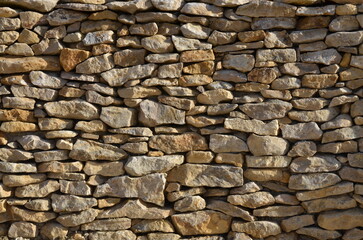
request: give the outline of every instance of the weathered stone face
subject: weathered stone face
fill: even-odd
[[[363,166],[363,0],[123,0],[0,0],[0,239],[145,240],[241,240],[264,239],[268,240],[329,239],[357,240],[362,238]]]

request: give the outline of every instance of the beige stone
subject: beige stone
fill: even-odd
[[[102,55],[94,57],[89,58],[76,66],[76,72],[78,73],[87,74],[100,73],[111,69],[115,66],[114,65],[112,54],[108,53]]]
[[[260,221],[250,222],[246,223],[236,221],[232,223],[232,231],[238,232],[242,232],[252,236],[252,237],[259,238],[264,238],[270,236],[276,235],[280,233],[281,233],[281,229],[279,225],[277,223],[273,222],[265,221]]]
[[[321,154],[310,157],[303,157],[295,158],[292,162],[290,166],[291,171],[295,173],[318,172],[329,172],[338,170],[341,166],[341,163],[332,155],[326,155]]]
[[[336,74],[321,74],[317,75],[311,74],[312,75],[307,75],[303,76],[302,81],[302,86],[305,87],[318,89],[331,87],[334,86],[338,78],[338,75]]]
[[[314,219],[312,215],[299,215],[301,216],[297,216],[282,220],[281,225],[281,227],[284,231],[289,232],[300,229],[300,228],[315,224],[314,223]]]
[[[34,0],[27,2],[25,2],[17,0],[4,0],[2,3],[6,5],[8,4],[20,7],[24,7],[24,8],[38,11],[43,12],[48,12],[52,10],[55,7],[59,0],[52,0],[48,1],[40,0]]]
[[[84,198],[72,195],[64,195],[52,194],[51,198],[53,211],[58,212],[77,212],[81,211],[86,210],[97,205],[97,200],[94,198]]]
[[[210,210],[206,210],[204,211],[199,211],[190,213],[180,214],[174,214],[171,218],[178,232],[184,235],[192,235],[213,234],[220,234],[227,233],[229,230],[232,218],[229,216],[222,213]]]
[[[94,230],[92,231],[99,230],[105,230],[109,231],[116,230],[122,230],[129,229],[131,226],[131,220],[127,218],[118,218],[114,219],[110,219],[100,220],[96,220],[90,223],[83,224],[81,228],[83,231],[86,230]]]
[[[165,188],[166,182],[166,174],[156,173],[136,178],[131,178],[127,176],[115,177],[110,179],[104,184],[97,186],[93,196],[98,197],[106,196],[128,198],[136,197],[141,199],[147,202],[150,202],[160,206],[164,206],[164,196],[163,192]]]
[[[12,214],[14,222],[15,221],[27,221],[37,223],[42,223],[47,222],[51,220],[56,218],[56,213],[50,212],[39,212],[22,209],[17,207],[11,206],[10,209],[10,214]]]
[[[277,156],[286,154],[289,148],[289,143],[285,140],[282,138],[275,137],[269,136],[260,136],[253,134],[248,137],[247,142],[249,148],[253,155],[257,156],[270,155],[277,155]]]
[[[257,0],[259,1],[250,2],[237,8],[236,14],[241,15],[252,17],[294,17],[297,7],[287,4],[275,2],[271,2],[263,0]]]
[[[241,195],[232,195],[228,196],[227,201],[232,204],[235,205],[239,205],[248,208],[254,208],[252,209],[258,208],[263,206],[272,205],[276,202],[274,198],[270,193],[266,192],[255,192],[257,193],[252,193]]]
[[[241,139],[235,136],[229,135],[215,134],[211,134],[210,139],[209,148],[214,152],[220,153],[225,152],[239,152],[244,151],[242,152],[247,152],[248,150],[247,144]]]
[[[187,153],[186,158],[186,162],[191,163],[209,163],[213,160],[214,156],[212,152],[208,151],[191,151]]]
[[[255,119],[262,120],[267,120],[284,117],[288,111],[293,107],[290,103],[279,100],[272,100],[267,102],[261,103],[247,103],[240,107],[240,109],[250,117]]]
[[[340,195],[342,196],[331,197],[319,199],[303,202],[302,205],[308,213],[314,213],[321,212],[329,210],[348,209],[353,208],[357,206],[357,202],[352,198],[346,195]]]
[[[341,32],[330,34],[326,37],[325,42],[329,47],[333,47],[352,46],[359,45],[363,40],[363,31],[357,31],[355,32]]]
[[[160,150],[166,153],[170,154],[178,152],[185,152],[193,150],[207,150],[208,146],[205,138],[198,134],[190,132],[191,133],[186,133],[178,135],[159,135],[151,137],[149,143],[149,147]]]
[[[89,103],[83,100],[70,100],[72,101],[67,101],[49,102],[45,104],[44,103],[44,107],[47,112],[50,116],[64,118],[69,118],[86,120],[90,120],[95,119],[99,117],[98,110],[96,107]]]
[[[207,186],[212,187],[224,187],[226,188],[239,186],[243,185],[243,169],[239,167],[225,166],[217,166],[197,164],[183,164],[171,170],[168,174],[167,180],[173,182],[178,182],[183,185],[191,187]]]
[[[126,230],[120,230],[118,231],[104,231],[94,232],[89,235],[89,239],[92,240],[105,240],[109,239],[132,240],[136,240],[136,236],[132,231]]]
[[[54,239],[59,238],[61,239],[66,237],[68,232],[67,228],[64,227],[60,224],[53,222],[49,223],[47,223],[41,228],[40,233],[41,235],[50,239]]]
[[[232,93],[230,91],[223,89],[217,89],[215,90],[210,90],[200,94],[197,97],[198,102],[202,103],[203,104],[217,104],[223,101],[228,101],[232,99],[233,97]]]
[[[56,220],[64,226],[67,227],[73,227],[81,225],[87,223],[91,222],[96,218],[98,214],[98,210],[91,208],[84,211],[77,213],[68,214],[59,216]]]
[[[329,211],[322,213],[318,216],[317,222],[319,226],[325,229],[330,230],[346,230],[351,229],[357,227],[361,227],[363,224],[362,220],[362,216],[363,212],[362,209],[356,208],[355,208],[343,211]]]
[[[53,26],[57,26],[71,24],[77,22],[79,22],[85,20],[88,16],[86,13],[78,12],[70,10],[64,9],[59,9],[52,11],[47,17],[47,19],[50,25]]]
[[[103,211],[97,217],[102,219],[107,218],[114,218],[125,217],[133,219],[163,219],[168,217],[173,214],[173,210],[166,208],[155,207],[154,205],[149,204],[145,203],[140,200],[134,200],[130,199],[125,202]]]
[[[145,49],[154,53],[163,53],[172,52],[174,48],[173,49],[173,44],[170,37],[166,37],[162,35],[153,35],[155,36],[146,37],[141,40],[141,43],[142,45]]]
[[[34,224],[27,222],[15,222],[13,223],[12,223],[9,229],[8,236],[12,238],[24,237],[25,238],[32,238],[36,237],[37,231],[37,226]]]
[[[253,55],[242,54],[240,55],[226,55],[223,60],[223,67],[227,68],[228,69],[233,69],[237,70],[241,72],[247,72],[252,70],[254,66],[255,62],[255,57],[254,59]]]
[[[290,119],[302,122],[326,122],[331,120],[338,116],[340,112],[337,108],[326,108],[328,109],[324,109],[313,111],[289,111],[288,115]]]
[[[314,227],[309,227],[307,228],[303,228],[299,229],[296,231],[298,234],[310,236],[319,239],[336,239],[340,237],[341,237],[341,235],[340,233],[336,231],[332,231],[324,230],[320,228]]]
[[[183,163],[184,159],[183,155],[167,155],[169,156],[154,157],[140,156],[136,156],[130,157],[125,165],[125,169],[128,174],[132,176],[141,176],[146,175],[152,173],[161,173],[170,171],[173,168]]]
[[[201,210],[205,208],[206,206],[206,202],[202,197],[198,196],[189,196],[175,202],[174,205],[174,210],[178,211],[179,212],[189,212]]]
[[[182,13],[186,14],[202,16],[217,17],[222,17],[223,15],[223,8],[208,4],[204,3],[194,2],[189,2],[191,3],[186,3],[180,11]]]
[[[291,157],[283,156],[248,156],[247,154],[246,159],[246,163],[248,167],[253,168],[281,168],[288,167],[290,164],[292,158]]]
[[[104,160],[115,161],[123,159],[127,156],[126,152],[119,148],[110,144],[105,144],[90,140],[86,140],[78,139],[74,145],[72,150],[68,156],[73,159],[82,161],[97,160]]]
[[[38,183],[42,182],[46,180],[46,175],[44,174],[30,174],[26,175],[4,175],[2,180],[4,185],[11,187],[18,187],[31,184]]]
[[[301,190],[313,190],[331,186],[341,181],[340,177],[337,175],[333,173],[311,173],[309,174],[302,174],[292,175],[289,180],[289,187],[290,189]]]
[[[193,50],[189,51],[185,51],[181,53],[180,57],[180,61],[184,63],[197,62],[208,61],[215,60],[215,56],[213,51],[211,50]]]
[[[144,100],[146,101],[141,102],[140,106],[139,119],[144,125],[151,127],[164,124],[178,124],[180,125],[185,124],[185,112],[181,111],[169,106],[154,102],[149,100]]]
[[[278,181],[283,182],[285,183],[289,181],[289,177],[290,177],[289,173],[280,169],[254,169],[250,168],[245,171],[244,176],[248,179],[252,181]]]
[[[37,198],[45,197],[51,193],[56,191],[59,190],[59,185],[58,181],[50,180],[46,180],[48,181],[43,181],[45,182],[31,184],[26,186],[18,187],[15,192],[15,196],[23,198],[26,197],[32,197],[34,198],[39,197]]]
[[[108,177],[117,176],[123,175],[125,171],[124,172],[123,165],[125,165],[121,162],[91,162],[87,161],[85,166],[83,170],[87,175],[99,175]]]

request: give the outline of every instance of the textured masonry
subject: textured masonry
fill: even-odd
[[[141,240],[249,240],[253,239],[282,240],[342,239],[347,240],[363,240],[363,0],[83,0],[0,0],[0,235],[2,239]]]

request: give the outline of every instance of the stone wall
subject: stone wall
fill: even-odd
[[[140,240],[234,240],[265,239],[269,240],[326,239],[363,240],[363,0],[136,0],[128,1],[98,0],[0,0],[0,122],[0,235],[7,239]]]

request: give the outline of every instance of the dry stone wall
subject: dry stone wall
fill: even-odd
[[[124,1],[102,0],[0,0],[0,92],[1,98],[0,121],[0,235],[5,239],[142,240],[238,240],[265,239],[269,240],[326,239],[358,240],[363,238],[363,0],[138,0]]]

